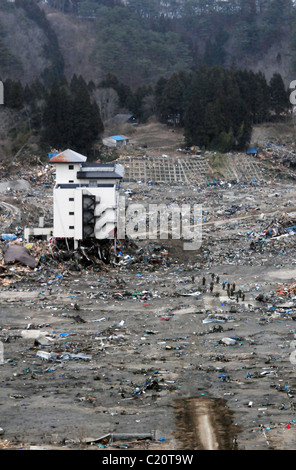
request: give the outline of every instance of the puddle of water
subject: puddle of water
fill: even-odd
[[[216,399],[190,398],[176,400],[175,404],[176,424],[175,438],[178,443],[178,448],[185,450],[237,450],[236,439],[238,428],[233,425],[231,413],[227,408],[223,399]]]

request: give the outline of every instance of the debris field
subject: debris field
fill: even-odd
[[[153,157],[120,159],[128,168],[120,191],[128,203],[157,204],[202,204],[202,247],[196,251],[184,251],[183,240],[166,239],[117,241],[116,253],[112,247],[108,264],[101,259],[97,251],[89,249],[72,251],[51,241],[33,240],[28,243],[23,240],[23,227],[36,225],[39,216],[44,216],[48,225],[52,224],[52,169],[43,164],[26,170],[18,163],[13,175],[2,179],[0,209],[1,245],[0,280],[0,336],[3,360],[0,366],[0,448],[19,449],[169,449],[285,450],[295,448],[296,402],[295,352],[296,348],[296,195],[294,168],[285,165],[283,153],[276,148],[266,148],[263,158],[229,154],[222,169],[213,166],[212,156],[183,156],[173,161],[166,157],[158,157],[159,173]]]

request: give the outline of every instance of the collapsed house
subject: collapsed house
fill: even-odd
[[[34,236],[66,240],[68,242],[73,241],[74,248],[78,248],[79,244],[83,241],[114,239],[117,223],[117,212],[119,183],[124,175],[124,167],[116,163],[103,164],[93,162],[87,163],[87,157],[68,149],[50,158],[50,164],[55,165],[56,173],[53,194],[53,228],[26,228],[24,237],[27,241]]]

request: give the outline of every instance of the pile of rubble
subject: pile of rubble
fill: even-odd
[[[285,213],[280,216],[280,217],[275,219],[266,227],[265,234],[266,237],[277,237],[283,235],[287,235],[289,231],[290,232],[296,232],[296,213]]]
[[[296,282],[294,282],[285,286],[278,286],[278,288],[277,292],[279,296],[294,297],[296,296]]]
[[[69,250],[65,247],[61,248],[56,243],[37,240],[32,243],[24,244],[21,238],[17,240],[8,242],[2,242],[0,254],[0,284],[4,285],[11,284],[14,280],[18,280],[21,276],[47,269],[61,271],[80,271],[86,267],[99,271],[108,269],[108,265],[99,256],[99,252],[95,253],[94,247],[90,248],[81,248],[78,250]]]
[[[94,241],[90,245],[81,246],[77,249],[72,249],[67,245],[66,240],[61,243],[53,240],[48,241],[36,240],[31,243],[24,243],[21,237],[14,240],[2,240],[0,247],[0,284],[6,286],[17,280],[23,275],[41,271],[52,270],[61,271],[69,273],[82,271],[86,269],[93,272],[100,271],[108,271],[111,267],[130,268],[136,268],[140,265],[144,268],[152,268],[168,262],[168,252],[163,246],[153,242],[146,244],[145,247],[140,247],[132,240],[127,239],[115,245],[113,241],[106,241],[105,243]]]

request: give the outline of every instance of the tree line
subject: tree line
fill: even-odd
[[[263,73],[258,72],[227,69],[222,67],[207,67],[203,66],[194,72],[184,72],[175,73],[169,78],[160,78],[154,86],[143,86],[134,91],[115,76],[110,74],[102,81],[97,84],[93,82],[86,83],[83,77],[74,75],[69,83],[65,78],[55,81],[50,88],[38,80],[24,87],[20,82],[8,79],[4,82],[5,98],[5,105],[23,113],[31,130],[39,134],[41,143],[44,148],[71,148],[87,155],[91,154],[94,143],[102,137],[104,130],[103,121],[120,112],[132,113],[139,122],[146,122],[149,117],[154,116],[167,125],[184,129],[185,145],[197,145],[206,149],[214,149],[224,152],[232,150],[244,150],[249,143],[253,126],[265,122],[282,119],[290,109],[289,95],[280,74],[275,73],[268,83]]]
[[[95,100],[93,100],[88,86],[82,77],[74,75],[69,84],[65,78],[54,81],[51,87],[46,87],[41,81],[37,80],[24,88],[20,82],[9,79],[4,81],[4,106],[23,114],[28,130],[40,136],[40,145],[44,150],[69,148],[90,155],[95,141],[100,138],[104,129],[100,114],[100,110]]]
[[[239,71],[217,67],[203,67],[193,73],[176,73],[169,79],[160,78],[155,87],[156,107],[157,114],[161,122],[183,127],[185,139],[188,145],[198,145],[205,148],[215,149],[225,152],[231,150],[243,150],[250,141],[253,125],[274,120],[278,120],[289,111],[290,107],[289,95],[280,74],[275,73],[268,84],[263,72]]]

